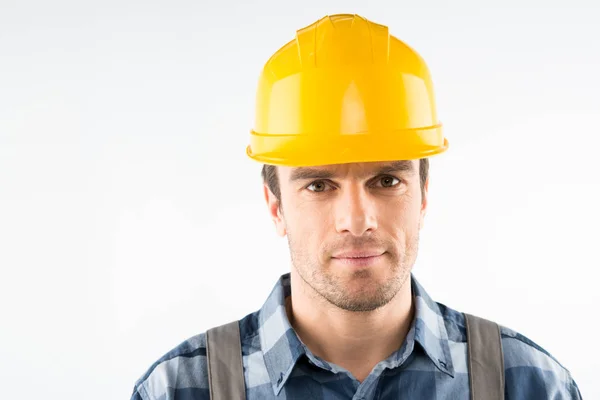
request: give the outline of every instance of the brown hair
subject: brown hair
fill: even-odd
[[[261,173],[263,180],[267,185],[270,190],[275,196],[279,200],[281,200],[281,196],[276,166],[272,165],[264,164]],[[419,160],[420,161],[419,170],[421,191],[424,195],[424,189],[426,181],[428,177],[429,171],[429,158],[424,158]],[[281,201],[280,204],[281,207]]]

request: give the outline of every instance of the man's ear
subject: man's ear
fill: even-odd
[[[282,211],[281,202],[271,191],[266,183],[263,186],[264,197],[268,208],[269,214],[271,218],[275,225],[277,234],[282,237],[286,236],[285,220]]]
[[[422,191],[422,197],[420,215],[420,226],[423,227],[424,223],[424,219],[427,211],[428,201],[428,193],[429,181],[429,177],[427,177]]]

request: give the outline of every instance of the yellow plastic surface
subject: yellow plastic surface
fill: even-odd
[[[297,32],[296,38],[277,51],[264,66],[257,89],[255,126],[251,132],[247,155],[258,162],[275,165],[307,166],[376,161],[407,160],[433,156],[446,150],[448,145],[437,117],[433,87],[429,71],[424,61],[413,49],[388,33],[388,28],[356,15],[341,14],[326,17]]]

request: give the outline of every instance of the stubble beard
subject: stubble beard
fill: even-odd
[[[317,257],[309,254],[303,249],[298,249],[292,236],[288,233],[288,240],[293,266],[303,281],[321,298],[332,305],[343,310],[353,312],[371,312],[384,306],[392,300],[404,285],[409,277],[418,251],[419,236],[418,229],[416,234],[397,255],[387,251],[383,256],[390,265],[391,273],[391,278],[383,282],[375,280],[374,273],[367,268],[358,270],[352,273],[349,278],[341,279],[332,273],[325,267],[319,263]],[[360,284],[359,290],[349,290],[348,281],[353,287]]]

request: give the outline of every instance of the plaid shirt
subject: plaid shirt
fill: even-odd
[[[353,399],[357,400],[390,399],[469,399],[469,388],[465,323],[463,314],[433,301],[415,279],[411,276],[415,307],[415,317],[402,347],[377,365],[363,382],[359,382],[346,370],[316,356],[302,343],[289,323],[285,309],[285,298],[291,294],[289,273],[281,277],[262,308],[258,311],[247,316],[240,321],[240,328],[247,400],[288,399]],[[546,351],[524,336],[501,326],[505,373],[505,399],[582,399],[579,389],[568,371]],[[160,358],[136,383],[131,400],[209,400],[205,334],[202,333],[187,340]]]

